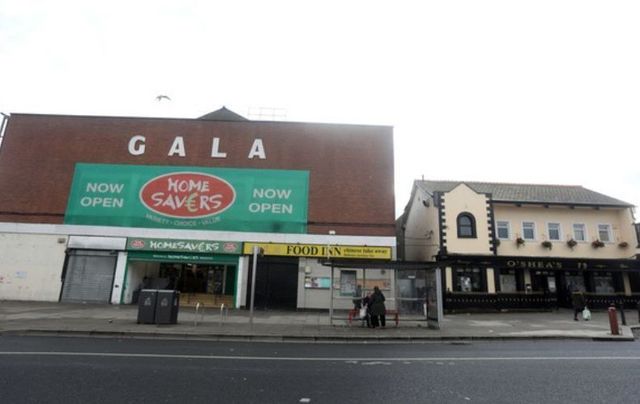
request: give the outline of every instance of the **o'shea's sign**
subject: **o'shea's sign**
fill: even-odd
[[[92,164],[77,164],[65,215],[65,224],[73,224],[184,229],[301,233],[306,233],[308,205],[308,172],[288,170],[229,169],[225,168],[148,166]]]

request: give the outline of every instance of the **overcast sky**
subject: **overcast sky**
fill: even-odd
[[[245,116],[259,107],[278,108],[291,121],[393,125],[395,140],[396,210],[399,214],[407,203],[413,180],[421,178],[505,182],[581,185],[640,207],[640,1],[494,0],[392,1],[193,1],[120,1],[50,1],[0,0],[0,112],[6,112],[195,118],[224,105]],[[169,96],[171,101],[155,99],[160,94]]]

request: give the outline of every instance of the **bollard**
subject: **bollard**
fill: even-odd
[[[204,308],[201,302],[196,302],[195,308],[194,319],[194,327],[198,325],[198,321],[199,313],[202,318],[203,318],[204,314]],[[201,311],[201,315],[200,313]]]
[[[612,335],[619,335],[619,331],[617,318],[617,314],[615,306],[612,303],[611,305],[608,309],[608,313],[611,332]]]
[[[640,324],[640,299],[637,304],[638,314],[638,321]]]
[[[220,313],[219,326],[223,326],[222,325],[227,318],[228,314],[228,309],[223,302],[220,306]]]

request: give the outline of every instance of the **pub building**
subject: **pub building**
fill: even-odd
[[[590,304],[596,308],[606,307],[612,302],[636,306],[640,296],[640,267],[637,226],[634,222],[634,207],[630,204],[580,186],[517,184],[418,180],[414,182],[409,202],[397,222],[398,254],[400,260],[441,262],[443,269],[444,310],[449,311],[517,309],[547,309],[555,307],[570,307],[572,291],[584,291]]]
[[[123,304],[135,303],[141,288],[169,289],[181,291],[180,305],[202,304],[235,308],[247,307],[251,288],[253,245],[263,251],[256,263],[256,307],[270,309],[327,309],[331,288],[345,300],[338,302],[347,308],[358,284],[368,289],[378,284],[390,291],[395,286],[385,270],[369,270],[365,280],[363,270],[339,271],[333,279],[323,261],[334,258],[387,262],[395,257],[393,129],[386,126],[253,121],[224,108],[194,119],[23,114],[12,114],[0,127],[5,128],[0,146],[0,295],[4,299]],[[375,188],[376,198],[362,198]]]

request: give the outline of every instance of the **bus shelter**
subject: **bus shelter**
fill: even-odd
[[[442,323],[443,311],[443,303],[441,262],[406,262],[390,261],[390,262],[330,259],[322,262],[324,266],[330,267],[330,303],[329,307],[330,325],[336,320],[352,320],[359,317],[357,310],[358,303],[363,298],[373,292],[374,287],[378,287],[386,297],[385,304],[387,311],[387,320],[390,324],[397,316],[398,322],[425,322],[429,328],[439,329]]]

